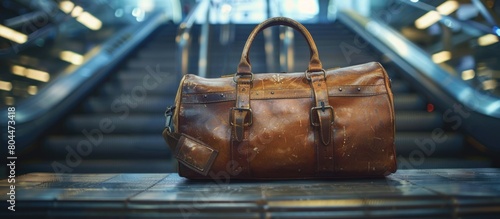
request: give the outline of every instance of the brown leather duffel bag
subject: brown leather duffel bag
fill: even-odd
[[[292,19],[280,17],[269,19],[258,25],[251,33],[243,49],[242,56],[234,77],[226,77],[210,79],[188,74],[183,77],[178,90],[175,105],[167,110],[167,126],[162,134],[179,162],[179,174],[190,179],[293,179],[384,176],[396,171],[396,162],[394,142],[395,133],[393,99],[388,76],[381,64],[375,62],[349,67],[323,70],[315,42],[305,27]],[[308,68],[305,72],[253,74],[248,56],[252,41],[261,30],[274,25],[283,25],[291,27],[298,31],[305,37],[310,48],[310,59]]]

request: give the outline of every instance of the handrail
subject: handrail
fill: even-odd
[[[496,118],[500,118],[500,99],[478,92],[462,80],[451,75],[432,61],[432,60],[427,53],[409,41],[391,28],[375,19],[369,20],[351,11],[347,12],[342,13],[343,22],[348,17],[354,21],[363,26],[365,30],[369,32],[402,57],[428,77],[439,82],[450,82],[442,88],[455,99],[463,103],[468,107],[489,116]],[[482,97],[477,98],[478,94]]]
[[[202,0],[197,3],[194,7],[188,14],[184,20],[180,23],[176,38],[177,45],[178,49],[178,57],[177,55],[178,63],[178,71],[183,75],[188,74],[189,59],[189,47],[191,39],[191,29],[199,14],[203,12],[204,9],[206,14],[208,11],[210,0]]]
[[[362,16],[353,11],[343,11],[339,13],[339,20],[351,28],[359,35],[364,38],[369,40],[375,47],[395,61],[396,64],[407,71],[410,77],[419,82],[429,91],[429,95],[433,95],[437,96],[438,104],[447,104],[446,108],[454,110],[458,103],[470,110],[467,114],[464,114],[460,121],[469,124],[461,126],[478,140],[489,148],[496,151],[500,151],[500,145],[493,139],[498,138],[496,131],[500,128],[500,99],[494,97],[477,91],[461,79],[451,75],[439,66],[433,62],[427,53],[401,35],[396,31],[377,19],[369,19]]]
[[[473,29],[475,33],[479,30],[482,34],[487,33],[491,33],[495,26],[497,29],[498,27],[496,23],[483,4],[478,0],[472,0],[474,6],[478,8],[479,12],[483,15],[486,20],[491,26],[491,27],[475,21],[470,20],[466,21],[460,20],[461,19],[456,19],[448,15],[441,15],[440,21],[442,22],[446,20],[450,20],[454,23],[460,24],[464,29]],[[414,2],[412,1],[402,0],[402,2],[412,7],[423,10],[423,11],[427,12],[431,11],[438,12],[436,7],[426,3],[420,1]]]
[[[16,140],[17,148],[21,150],[30,144],[47,128],[47,124],[53,124],[60,116],[66,112],[91,90],[93,85],[102,80],[120,60],[155,30],[160,25],[166,21],[166,17],[164,13],[159,12],[152,14],[150,18],[141,23],[128,27],[120,31],[102,45],[95,48],[88,53],[87,61],[77,68],[70,66],[63,71],[61,75],[45,86],[37,95],[27,99],[16,106]],[[7,124],[6,117],[0,118],[2,125]],[[7,109],[2,109],[0,114],[7,115]],[[2,140],[6,137],[2,132]]]

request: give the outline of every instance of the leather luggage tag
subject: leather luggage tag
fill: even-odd
[[[180,138],[176,147],[175,156],[177,160],[191,169],[205,176],[207,175],[218,153],[219,152],[215,150],[203,143],[186,135],[182,135]]]

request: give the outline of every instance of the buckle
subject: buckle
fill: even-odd
[[[331,119],[331,124],[333,124],[334,120],[334,111],[332,106],[325,106],[323,102],[322,101],[322,106],[312,107],[310,111],[310,119],[311,125],[316,127],[320,126],[320,125],[319,121],[317,122],[314,121],[314,115],[317,110],[320,110],[324,112],[325,110],[329,110],[330,111]],[[317,119],[319,120],[319,118]]]
[[[254,78],[253,75],[253,73],[247,73],[243,74],[235,73],[233,77],[233,81],[237,84],[238,84],[237,76],[242,77],[244,75],[250,76],[250,82],[248,83],[252,83]]]
[[[230,115],[229,120],[231,125],[234,126],[233,120],[234,116],[233,117],[234,113],[232,112],[236,110],[240,112],[245,111],[249,112],[246,117],[245,120],[248,116],[249,117],[249,121],[245,121],[244,124],[245,128],[247,126],[251,126],[253,122],[253,117],[252,110],[249,108],[245,108],[234,107],[230,108]]]
[[[310,74],[314,72],[310,72],[309,70],[306,70],[304,73],[307,80],[310,81],[311,81],[311,77]],[[326,71],[323,69],[321,69],[322,74],[323,73],[325,79],[326,81]]]
[[[171,106],[167,108],[165,112],[166,123],[165,124],[165,128],[167,128],[170,133],[171,129],[172,116],[175,109],[175,106]]]

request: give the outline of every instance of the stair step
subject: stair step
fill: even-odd
[[[464,151],[464,138],[462,134],[451,132],[443,132],[440,131],[432,132],[397,132],[395,136],[395,142],[397,155],[408,156],[414,156],[416,157],[411,159],[416,159],[422,156],[424,160],[427,157],[449,157],[456,156]]]
[[[402,131],[431,131],[435,129],[443,126],[442,116],[440,113],[434,112],[428,113],[430,112],[412,111],[397,111],[395,115],[395,124],[397,132]]]
[[[82,114],[74,115],[66,119],[63,125],[65,134],[77,134],[81,133],[85,130],[89,131],[95,129],[97,129],[102,126],[111,127],[113,134],[132,134],[136,135],[145,134],[161,134],[165,125],[165,117],[163,113],[153,114],[131,114],[121,110],[119,113],[111,114],[91,115],[93,114]],[[167,107],[163,107],[164,110]]]
[[[41,150],[47,155],[48,159],[64,159],[68,156],[75,153],[84,160],[91,159],[128,159],[132,160],[141,159],[169,159],[172,153],[161,135],[161,131],[155,135],[117,135],[113,133],[105,134],[99,134],[91,131],[90,137],[82,133],[80,135],[58,136],[50,136],[42,142]]]
[[[120,115],[126,112],[130,112],[130,115],[138,113],[142,113],[157,114],[162,115],[165,111],[166,107],[174,105],[175,95],[148,95],[148,97],[141,101],[134,101],[130,102],[125,99],[121,99],[121,97],[91,97],[81,105],[82,112],[88,114],[110,114],[115,113]]]
[[[400,80],[392,80],[391,85],[391,90],[395,96],[400,93],[407,93],[411,92],[411,91],[410,87],[406,81]]]
[[[405,110],[421,110],[421,111],[426,109],[426,104],[424,100],[420,95],[414,93],[410,93],[408,94],[400,94],[394,95],[394,107],[396,111]]]
[[[171,56],[170,58],[158,58],[154,57],[156,58],[140,58],[142,59],[137,58],[133,60],[130,60],[126,65],[127,67],[131,69],[135,69],[146,70],[147,65],[148,66],[154,70],[156,70],[156,66],[160,65],[159,66],[160,70],[173,69],[174,69],[175,65],[174,63],[168,63],[168,60],[171,60]]]
[[[178,78],[168,78],[168,75],[164,77],[156,80],[152,77],[147,77],[145,76],[142,80],[136,81],[129,80],[125,81],[113,81],[109,83],[104,84],[100,89],[99,95],[109,96],[114,97],[120,97],[124,95],[134,96],[138,99],[147,98],[148,95],[175,95],[180,82]]]

